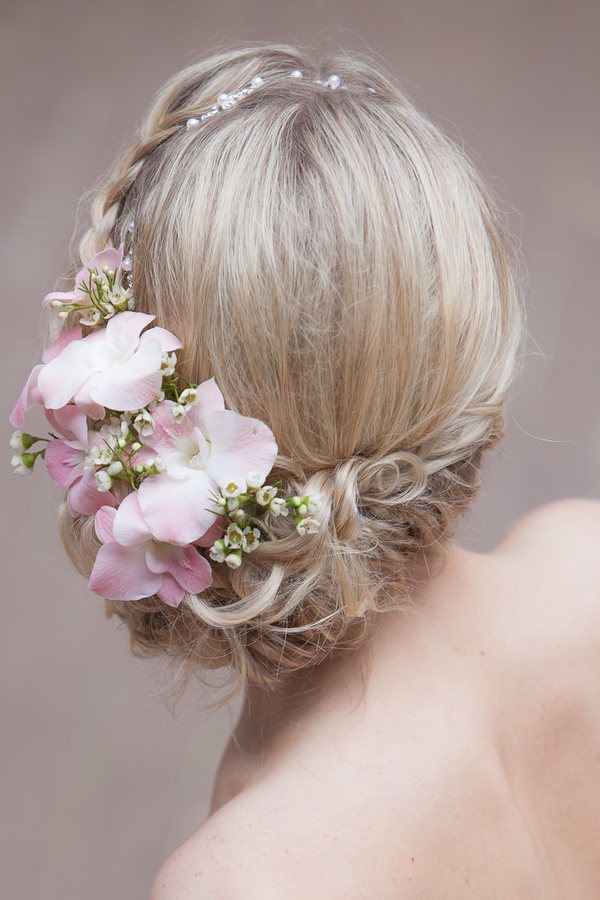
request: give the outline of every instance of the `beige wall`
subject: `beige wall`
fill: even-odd
[[[118,0],[4,0],[0,5],[1,262],[3,403],[4,421],[38,353],[39,301],[59,274],[73,229],[77,200],[113,157],[149,97],[165,78],[219,41],[264,39],[313,42],[330,28],[343,26],[342,43],[364,39],[404,79],[408,92],[476,156],[504,201],[515,208],[511,225],[521,239],[529,271],[528,307],[531,339],[522,377],[512,404],[505,447],[488,465],[488,487],[463,533],[470,546],[485,550],[514,518],[541,502],[571,495],[600,496],[600,464],[598,251],[600,234],[599,109],[600,85],[600,4],[595,0],[320,0]],[[52,524],[57,494],[42,470],[26,481],[11,476],[8,449],[3,469],[3,547],[5,562],[0,690],[3,702],[1,735],[3,894],[13,900],[146,899],[152,878],[164,858],[201,823],[206,812],[210,782],[227,733],[231,713],[201,714],[199,697],[188,696],[172,721],[157,695],[161,682],[158,670],[129,658],[125,637],[103,618],[102,604],[69,568]]]

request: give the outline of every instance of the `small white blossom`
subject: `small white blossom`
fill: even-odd
[[[146,437],[153,434],[155,429],[155,423],[151,414],[147,411],[143,411],[134,419],[134,423],[139,435]]]
[[[261,489],[257,491],[256,496],[257,503],[262,506],[266,507],[270,505],[272,500],[276,497],[277,492],[278,488],[274,487],[261,488]]]
[[[249,489],[257,489],[262,488],[266,478],[261,472],[255,472],[249,473],[246,477],[246,483]]]
[[[91,308],[83,311],[81,317],[78,324],[89,326],[95,326],[99,324],[101,320],[101,316],[99,310]]]
[[[244,543],[243,548],[244,552],[249,553],[256,549],[259,543],[260,537],[260,532],[258,528],[254,528],[246,527],[243,532],[244,538]]]
[[[191,408],[195,406],[199,401],[199,396],[196,388],[186,388],[181,394],[179,398],[179,403],[184,404],[187,408]]]
[[[114,476],[119,474],[123,471],[123,466],[121,462],[117,460],[110,465],[108,467],[107,471],[110,476]]]
[[[311,495],[308,499],[308,512],[309,516],[313,516],[317,514],[320,510],[323,498],[323,494],[318,493],[314,495]]]
[[[240,504],[239,498],[236,497],[228,499],[226,502],[227,504],[227,511],[231,512],[239,508]]]
[[[284,498],[274,498],[270,504],[270,511],[272,515],[276,517],[280,515],[286,516],[288,515],[288,511],[286,507],[286,502]]]
[[[109,473],[105,470],[100,470],[95,473],[95,479],[98,491],[101,492],[107,492],[111,489],[112,485],[112,479]]]
[[[224,562],[226,558],[226,549],[224,541],[221,539],[216,541],[210,549],[209,554],[212,559],[218,562]]]
[[[225,560],[226,565],[234,569],[238,568],[241,564],[241,551],[229,553],[226,557]]]
[[[89,468],[95,466],[101,466],[109,464],[113,461],[113,447],[104,445],[94,444],[85,460],[84,467]]]
[[[29,467],[24,465],[22,459],[20,455],[14,455],[11,460],[11,464],[13,467],[14,474],[22,476],[30,475],[33,471],[33,467]]]
[[[157,405],[165,399],[165,395],[164,391],[160,391],[157,395],[148,405],[147,409],[151,413],[156,409]]]
[[[239,496],[243,491],[244,485],[239,483],[235,481],[230,481],[222,490],[223,495],[227,498],[235,498]]]
[[[316,533],[320,527],[320,523],[311,518],[302,519],[296,526],[297,533],[303,536],[310,533]]]
[[[159,453],[156,457],[154,461],[154,466],[158,473],[161,474],[167,472],[167,467],[161,455]]]
[[[177,362],[177,358],[174,352],[170,354],[164,352],[162,356],[161,368],[163,376],[170,376],[174,373]]]
[[[183,406],[178,404],[172,408],[171,413],[171,418],[174,423],[181,423],[184,419],[187,413],[187,409]]]
[[[11,437],[10,441],[10,445],[11,449],[18,450],[24,450],[24,445],[22,439],[23,433],[20,429],[15,431]]]
[[[224,540],[225,546],[234,548],[243,547],[245,540],[243,531],[239,526],[232,524],[227,530]]]

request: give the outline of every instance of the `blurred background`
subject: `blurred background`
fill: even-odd
[[[149,98],[167,77],[208,51],[230,42],[277,41],[372,49],[402,81],[411,98],[468,150],[511,212],[510,226],[522,244],[528,280],[525,296],[531,338],[509,411],[506,441],[487,463],[484,493],[463,528],[460,539],[474,550],[488,550],[514,519],[543,502],[573,495],[600,497],[600,388],[598,273],[600,226],[600,53],[600,4],[594,0],[168,0],[2,0],[0,7],[0,115],[2,418],[5,423],[32,365],[40,360],[40,300],[59,276],[75,229],[86,224],[87,207],[77,203],[95,184],[130,134]],[[189,691],[172,717],[163,703],[164,687],[171,677],[152,664],[131,660],[124,632],[104,618],[103,605],[68,565],[54,523],[58,496],[42,467],[26,480],[12,477],[8,445],[2,478],[4,582],[1,675],[2,870],[4,895],[12,900],[147,900],[153,877],[166,857],[205,821],[214,772],[237,710],[202,711],[209,695]]]

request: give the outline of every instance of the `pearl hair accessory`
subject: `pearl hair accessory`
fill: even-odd
[[[186,122],[186,129],[189,131],[196,127],[204,120],[220,113],[222,110],[230,108],[235,105],[238,101],[252,93],[258,88],[264,85],[264,79],[258,75],[253,77],[250,85],[235,93],[230,94],[225,92],[220,93],[217,98],[217,103],[207,112],[198,117],[191,117]],[[314,82],[335,91],[341,84],[341,78],[337,74],[333,74],[325,81],[316,78]],[[293,70],[289,77],[300,80],[304,77],[302,70]]]

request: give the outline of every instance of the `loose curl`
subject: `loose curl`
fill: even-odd
[[[79,265],[107,246],[124,242],[134,258],[134,294],[141,309],[183,340],[182,375],[197,383],[214,376],[230,409],[265,421],[275,434],[280,452],[271,478],[293,493],[324,495],[320,531],[300,541],[286,519],[273,520],[270,537],[236,571],[215,564],[213,584],[199,596],[187,594],[177,610],[153,598],[133,602],[107,601],[107,609],[128,624],[135,653],[165,653],[185,662],[189,674],[200,667],[231,666],[242,683],[275,684],[285,673],[320,662],[330,651],[360,640],[373,613],[409,601],[418,558],[447,539],[477,492],[480,456],[503,436],[503,406],[512,376],[521,327],[512,253],[501,216],[468,159],[417,110],[390,79],[371,64],[344,56],[315,62],[296,49],[277,46],[226,52],[183,70],[158,93],[134,143],[125,152],[92,206],[92,226],[81,241]],[[89,576],[99,545],[91,517],[72,518],[63,504],[59,520],[64,543],[79,570]],[[184,122],[210,108],[221,91],[238,91],[260,73],[265,86],[189,132]],[[343,86],[334,92],[318,83],[336,72]],[[137,221],[133,238],[126,229],[132,216]],[[303,70],[303,80],[288,77],[293,69]]]

